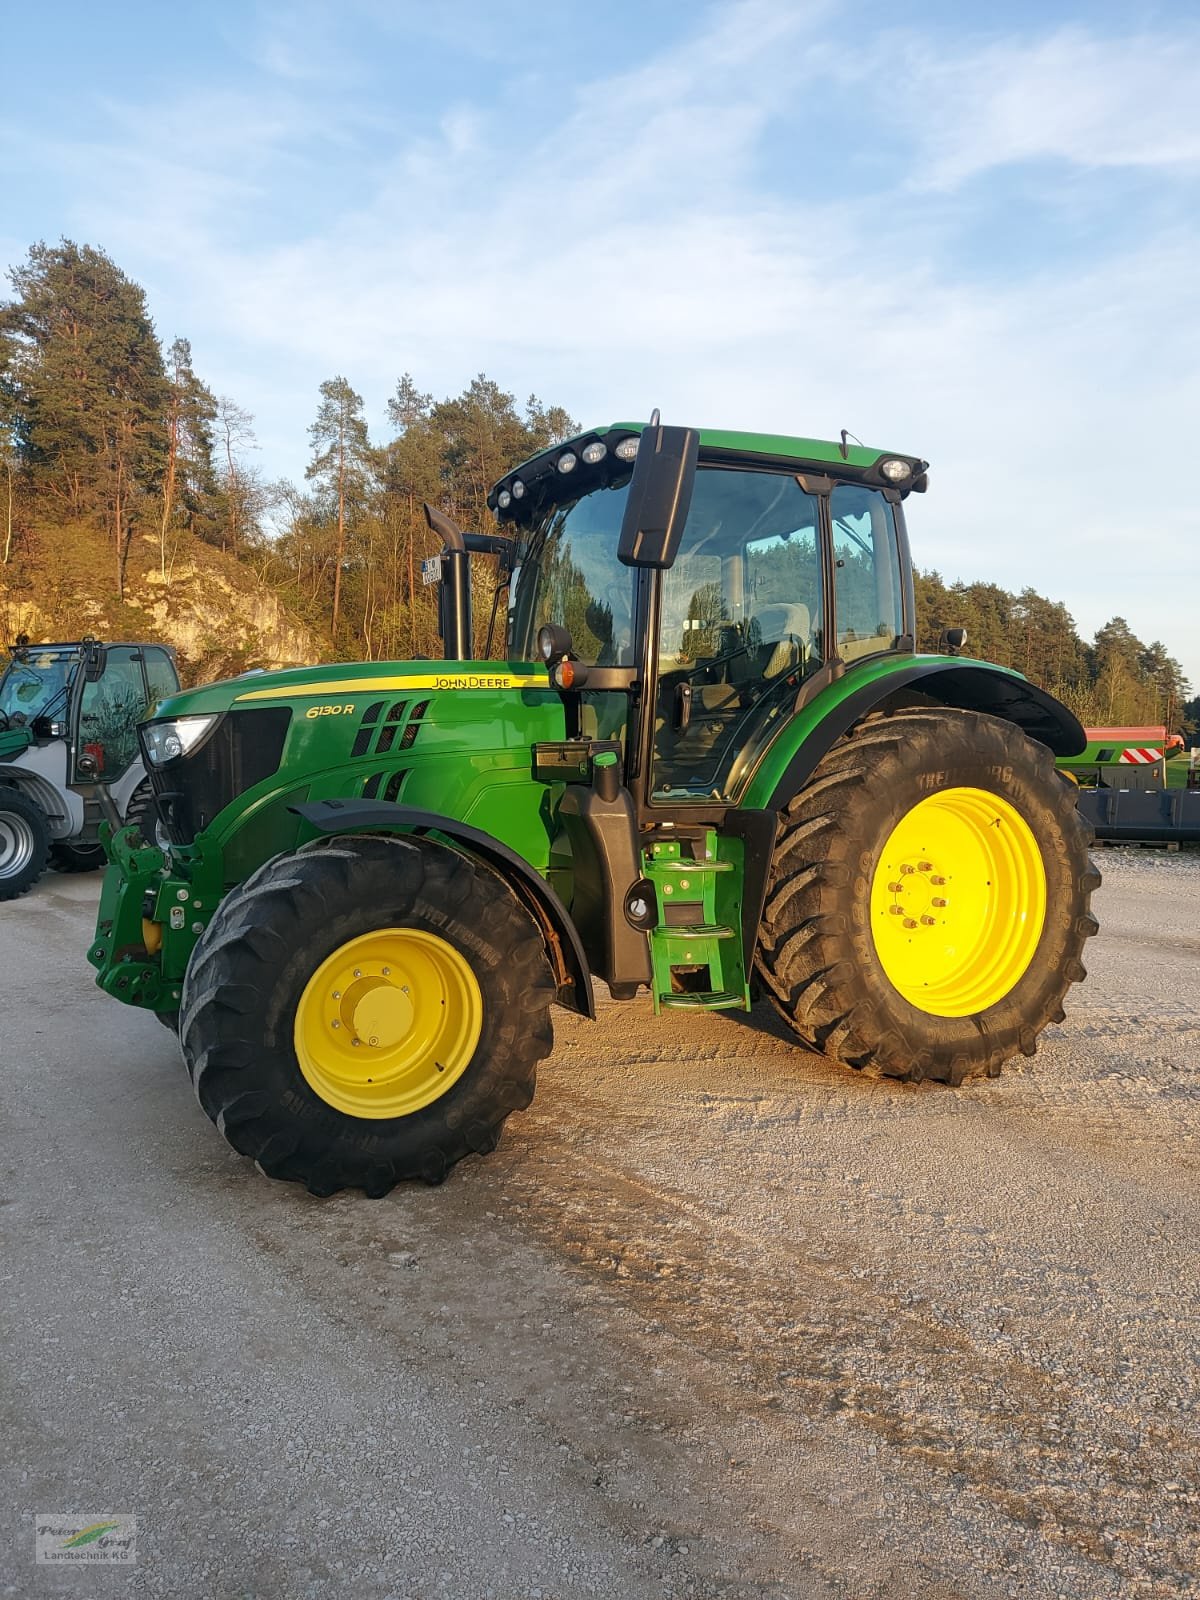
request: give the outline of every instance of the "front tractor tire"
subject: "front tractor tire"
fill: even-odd
[[[506,884],[489,870],[430,840],[369,835],[327,839],[274,859],[226,897],[193,951],[182,992],[180,1040],[199,1103],[231,1144],[270,1177],[299,1182],[319,1196],[354,1187],[377,1199],[407,1178],[439,1183],[464,1156],[494,1150],[506,1117],[532,1100],[537,1064],[553,1046],[549,1008],[556,990],[540,931]]]
[[[26,893],[41,877],[46,868],[50,843],[46,820],[38,806],[11,784],[0,785],[0,902],[12,900]]]
[[[874,1076],[951,1083],[998,1074],[1003,1062],[1019,1052],[1032,1057],[1044,1027],[1062,1021],[1065,992],[1086,976],[1081,957],[1086,940],[1098,930],[1089,902],[1101,879],[1088,857],[1089,834],[1076,813],[1073,790],[1058,780],[1050,752],[1004,720],[960,709],[915,708],[869,719],[836,744],[784,814],[770,874],[758,956],[758,973],[776,1010],[802,1039],[844,1064]]]

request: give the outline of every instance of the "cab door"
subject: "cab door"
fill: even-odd
[[[137,724],[145,716],[150,697],[145,675],[142,649],[133,646],[113,645],[106,649],[104,669],[98,680],[84,683],[79,703],[79,731],[76,743],[76,780],[98,779],[109,785],[126,772],[138,755]],[[95,763],[94,772],[88,763],[82,773],[78,769],[79,758],[89,756]]]
[[[796,688],[824,661],[821,498],[805,489],[796,475],[776,470],[703,466],[697,471],[688,518],[675,563],[663,573],[657,635],[657,691],[651,777],[651,805],[734,801],[755,753],[795,697]]]

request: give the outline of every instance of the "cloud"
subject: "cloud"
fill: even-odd
[[[900,103],[920,154],[918,181],[933,188],[953,189],[992,169],[1023,162],[1056,161],[1084,169],[1139,168],[1186,175],[1200,171],[1200,34],[1183,26],[1167,36],[1098,37],[1077,28],[1065,28],[1032,42],[1002,42],[962,54],[932,54],[926,44],[908,47],[908,68],[901,76]]]

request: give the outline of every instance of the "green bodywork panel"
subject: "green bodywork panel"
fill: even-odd
[[[281,705],[293,710],[278,771],[239,794],[188,847],[173,847],[165,877],[163,855],[155,849],[129,850],[125,832],[112,839],[96,940],[89,954],[102,988],[122,999],[161,1010],[175,1009],[190,953],[224,893],[272,856],[317,836],[290,808],[299,803],[363,797],[375,780],[374,797],[440,813],[488,832],[524,858],[539,874],[548,872],[558,786],[536,783],[531,779],[532,745],[564,738],[564,705],[539,664],[484,662],[390,662],[311,668],[227,680],[181,693],[158,705],[158,719],[221,714]],[[144,946],[143,916],[161,928],[161,953],[153,956]],[[374,721],[363,723],[372,708],[379,708]]]
[[[766,806],[794,755],[806,738],[845,700],[870,685],[876,685],[879,699],[888,693],[887,679],[915,667],[978,668],[1024,682],[1022,674],[984,662],[958,656],[924,655],[895,653],[868,659],[850,668],[797,713],[779,715],[780,729],[767,747],[741,797],[739,804],[756,809]]]
[[[892,454],[915,464],[917,458],[904,452],[883,450],[847,443],[845,449],[837,442],[791,436],[702,428],[698,430],[700,451],[719,451],[754,457],[767,457],[828,465],[833,471],[848,466],[859,469],[868,469],[882,457]],[[613,432],[621,434],[640,433],[648,426],[643,422],[625,421],[602,426],[554,445],[550,453],[555,455],[584,439]],[[519,473],[522,468],[514,466],[513,471]]]
[[[0,761],[13,760],[33,743],[33,733],[27,728],[13,728],[0,733]]]

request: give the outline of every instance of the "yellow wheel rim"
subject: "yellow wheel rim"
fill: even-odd
[[[972,788],[952,788],[928,797],[901,818],[886,841],[871,883],[871,926],[877,955],[891,984],[917,1009],[946,1018],[980,1013],[1007,996],[1029,968],[1045,925],[1047,893],[1045,869],[1036,837],[1016,807],[997,795]]]
[[[294,1029],[295,1050],[303,1078],[322,1100],[350,1116],[381,1119],[409,1115],[439,1099],[459,1079],[474,1055],[482,1029],[483,1005],[479,984],[466,959],[451,944],[421,929],[385,928],[352,939],[333,952],[314,972],[298,1001]]]

